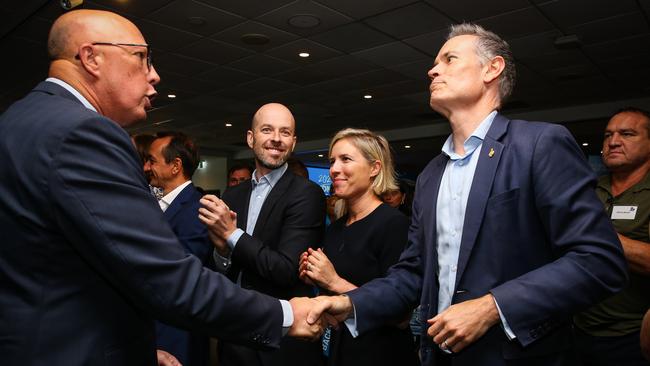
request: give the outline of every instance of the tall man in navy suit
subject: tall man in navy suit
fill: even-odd
[[[422,338],[421,353],[423,365],[573,365],[570,322],[573,313],[621,289],[626,282],[626,266],[620,243],[593,190],[595,178],[575,141],[564,127],[545,123],[510,120],[497,112],[511,93],[515,79],[515,64],[507,43],[495,34],[476,25],[462,24],[453,27],[430,72],[430,106],[449,120],[452,132],[442,148],[442,153],[432,160],[418,178],[408,247],[386,278],[373,281],[341,297],[323,298],[314,315],[326,308],[340,319],[355,313],[356,327],[350,326],[351,331],[361,333],[385,323],[395,322],[420,300],[426,333]]]
[[[0,351],[3,365],[152,365],[156,363],[154,319],[256,347],[277,348],[284,333],[301,337],[316,337],[321,327],[308,325],[304,319],[315,300],[301,298],[284,301],[238,287],[222,275],[206,269],[197,257],[187,255],[163,216],[145,181],[141,163],[124,127],[144,119],[160,78],[151,62],[150,48],[135,25],[121,16],[105,11],[79,10],[65,13],[53,23],[48,42],[48,52],[51,60],[48,78],[0,116],[0,231],[3,236],[0,246]]]
[[[207,228],[200,222],[198,217],[199,201],[202,195],[193,185],[191,178],[199,164],[199,155],[197,147],[191,139],[182,132],[159,132],[150,147],[147,160],[144,165],[145,173],[151,177],[150,185],[161,188],[163,195],[158,201],[163,213],[186,253],[198,257],[205,266],[213,267],[211,259],[213,247],[208,237]],[[158,348],[173,354],[185,366],[203,366],[207,364],[208,348],[208,337],[204,334],[182,330],[157,321],[156,328],[156,337]]]

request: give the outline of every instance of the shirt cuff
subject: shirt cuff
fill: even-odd
[[[286,300],[279,300],[282,307],[283,315],[283,322],[282,326],[283,326],[282,332],[283,336],[287,334],[294,321],[293,312],[290,303]]]
[[[517,339],[516,338],[516,336],[509,326],[507,321],[502,312],[495,297],[493,297],[494,299],[495,304],[497,308],[504,332],[505,332],[509,340]]]
[[[354,303],[352,303],[353,309],[353,316],[348,318],[344,320],[344,323],[347,328],[352,336],[355,338],[359,336],[359,333],[357,329],[356,313],[356,309],[354,305]]]
[[[227,243],[232,251],[235,247],[239,239],[244,233],[243,229],[237,228],[227,239]]]

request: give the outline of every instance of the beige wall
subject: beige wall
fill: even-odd
[[[200,161],[203,161],[203,168],[199,167],[195,172],[192,178],[193,183],[195,186],[199,186],[206,190],[220,189],[222,193],[226,187],[227,162],[227,158],[223,157],[206,156],[202,156]]]

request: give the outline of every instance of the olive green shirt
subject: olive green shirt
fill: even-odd
[[[621,292],[590,308],[574,318],[575,324],[587,333],[596,336],[620,336],[639,331],[644,314],[650,306],[650,276],[645,276],[635,273],[630,273],[628,286]],[[650,172],[643,180],[615,197],[611,194],[611,179],[609,175],[600,178],[596,188],[596,193],[603,203],[616,231],[629,238],[650,244]],[[625,218],[611,218],[616,206],[617,216]],[[636,211],[632,218],[631,211]],[[630,206],[623,209],[619,206]]]

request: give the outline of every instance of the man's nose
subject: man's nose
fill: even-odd
[[[151,65],[151,67],[148,73],[148,80],[151,85],[157,85],[160,81],[161,79],[159,75],[155,69],[154,65]]]
[[[431,79],[433,79],[439,75],[439,65],[440,64],[432,66],[432,68],[427,72],[427,76]]]
[[[608,144],[611,146],[617,146],[621,144],[621,139],[619,134],[617,133],[613,133],[610,137],[608,141]]]

